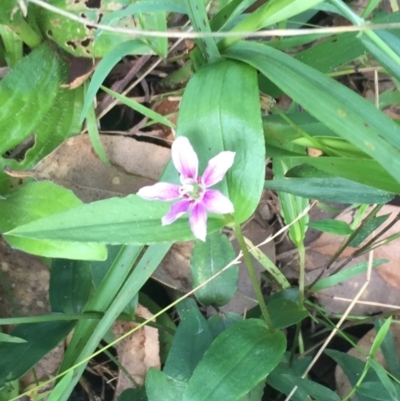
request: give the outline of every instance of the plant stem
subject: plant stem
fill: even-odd
[[[270,316],[263,296],[261,290],[260,286],[258,282],[256,272],[253,264],[241,230],[240,225],[235,224],[234,229],[236,238],[243,253],[245,263],[247,267],[248,271],[255,293],[260,308],[264,319],[268,327],[271,332],[275,330]]]
[[[304,243],[302,242],[297,245],[299,256],[299,305],[304,307],[304,303],[305,283],[305,250]]]

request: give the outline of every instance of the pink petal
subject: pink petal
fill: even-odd
[[[207,166],[202,177],[203,183],[208,187],[210,187],[221,181],[224,177],[228,169],[233,165],[235,154],[236,152],[226,151],[221,152],[209,161]]]
[[[220,191],[216,190],[208,189],[204,194],[201,203],[208,212],[219,214],[228,214],[234,212],[234,207],[231,201],[224,195]]]
[[[172,160],[175,167],[179,172],[184,179],[188,178],[192,179],[197,180],[198,170],[198,158],[196,153],[191,145],[189,141],[186,137],[178,137],[173,143],[171,149]]]
[[[179,192],[179,186],[172,184],[161,182],[150,186],[146,186],[140,189],[137,193],[137,195],[145,199],[152,200],[171,201],[180,198],[181,196]]]
[[[190,226],[193,233],[197,238],[204,242],[206,238],[207,230],[207,215],[206,211],[203,206],[199,203],[194,206],[191,213],[189,220]]]
[[[183,200],[172,205],[169,211],[162,219],[162,225],[168,225],[172,223],[182,215],[188,211],[191,206],[192,202],[193,201]]]

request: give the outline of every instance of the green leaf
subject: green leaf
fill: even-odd
[[[379,216],[367,221],[367,222],[363,224],[360,230],[350,243],[349,246],[354,247],[358,247],[370,234],[384,223],[390,216],[390,214],[384,214],[386,215]]]
[[[382,365],[375,361],[376,360],[371,359],[370,362],[371,366],[378,376],[380,381],[384,387],[390,395],[390,399],[394,401],[396,401],[399,399],[396,387],[391,379],[390,379],[386,370]]]
[[[380,31],[360,32],[359,37],[363,44],[369,52],[392,76],[398,80],[400,79],[399,64],[400,66],[400,38],[399,38],[390,32],[383,30]]]
[[[308,226],[315,229],[319,231],[326,232],[336,235],[348,235],[353,232],[352,228],[345,222],[343,221],[331,219],[324,219],[326,220],[313,221],[308,223]]]
[[[58,58],[48,45],[44,44],[34,50],[20,61],[15,68],[0,81],[0,107],[2,111],[0,115],[0,125],[2,128],[2,139],[0,143],[0,154],[3,154],[17,145],[32,133],[35,128],[42,120],[52,105],[56,97],[61,80],[61,63]]]
[[[232,261],[235,257],[235,252],[229,239],[223,234],[213,233],[207,237],[205,242],[200,241],[196,241],[192,253],[190,265],[192,276],[192,287],[195,288],[209,279]],[[217,306],[222,306],[228,303],[234,296],[237,290],[239,270],[238,265],[230,267],[227,271],[221,274],[195,292],[195,295],[199,302],[206,306],[212,305]]]
[[[308,396],[307,398],[312,397],[317,400],[330,401],[340,401],[340,397],[336,393],[330,389],[316,382],[291,375],[287,374],[283,375],[283,379],[291,383],[293,387],[297,386],[302,389],[306,392]]]
[[[0,343],[3,342],[20,343],[24,343],[27,341],[21,338],[9,335],[5,333],[0,332]]]
[[[214,338],[215,338],[221,333],[229,327],[235,323],[239,322],[243,320],[243,316],[239,314],[232,312],[220,312],[213,315],[207,320],[207,322],[212,333]]]
[[[245,395],[264,379],[276,366],[283,356],[286,346],[286,338],[281,331],[269,332],[264,322],[258,319],[250,319],[235,324],[231,326],[217,337],[206,352],[193,373],[183,397],[183,401],[234,401]]]
[[[185,0],[186,5],[188,12],[189,17],[193,27],[194,31],[199,32],[208,33],[212,32],[210,26],[204,0]],[[214,38],[210,37],[204,37],[193,40],[201,51],[203,55],[209,63],[211,63],[221,58]]]
[[[187,299],[178,304],[181,321],[177,329],[171,349],[163,371],[169,376],[180,381],[188,381],[192,375],[197,365],[210,345],[213,339],[212,335],[205,319],[199,310],[193,299]]]
[[[140,54],[150,50],[147,45],[136,39],[134,39],[120,44],[104,56],[98,64],[92,77],[88,88],[85,95],[84,105],[81,110],[80,121],[83,122],[95,98],[97,92],[112,69],[123,57],[133,54]]]
[[[26,340],[26,343],[0,343],[0,352],[1,356],[0,363],[0,387],[7,381],[18,379],[30,369],[38,362],[49,352],[58,345],[60,341],[64,339],[73,328],[76,322],[66,321],[57,321],[55,322],[25,324],[21,324],[11,332],[11,335]]]
[[[131,99],[101,85],[102,90],[114,97],[124,104],[136,111],[153,120],[168,127],[175,128],[175,125],[166,118],[158,113],[144,106],[138,102]]]
[[[138,245],[162,242],[192,240],[194,237],[191,231],[187,218],[181,218],[169,226],[161,226],[161,219],[168,211],[169,205],[164,202],[156,201],[147,201],[135,195],[130,195],[123,198],[112,198],[83,205],[18,227],[3,235],[9,241],[22,237],[40,239],[50,239],[57,243],[61,241],[96,242],[111,244],[134,244]],[[226,220],[218,216],[208,218],[208,232],[211,233],[220,229],[226,224]],[[87,258],[79,258],[75,259],[89,259]]]
[[[64,392],[66,388],[69,384],[73,376],[74,372],[75,371],[71,370],[61,378],[61,379],[56,385],[52,391],[47,399],[47,401],[58,401],[60,397]]]
[[[265,188],[289,193],[306,198],[319,200],[327,202],[348,203],[378,203],[376,204],[386,203],[392,199],[394,195],[388,193],[365,185],[359,184],[343,178],[338,178],[331,177],[327,178],[292,178],[276,179],[265,182]]]
[[[2,212],[0,215],[0,231],[3,233],[14,228],[32,222],[39,221],[42,217],[66,210],[72,209],[82,204],[82,203],[71,191],[56,185],[48,181],[34,182],[22,187],[17,191],[7,196],[7,199],[2,201]],[[84,238],[83,243],[79,243],[64,241],[53,241],[51,237],[46,240],[21,238],[4,235],[4,237],[12,247],[34,254],[47,257],[60,257],[72,259],[89,260],[101,260],[106,258],[107,252],[106,248],[102,245],[88,243]]]
[[[267,304],[267,308],[272,320],[274,327],[278,329],[288,327],[294,325],[308,317],[309,315],[308,311],[303,307],[299,305],[294,302],[284,298],[278,298],[273,300]]]
[[[396,350],[396,345],[394,339],[393,333],[389,330],[383,340],[381,344],[381,349],[388,367],[389,372],[396,377],[400,377],[400,362],[398,354]],[[375,321],[375,327],[377,331],[384,325],[385,321],[381,319]]]
[[[381,382],[377,381],[364,381],[361,385],[357,387],[357,394],[361,394],[368,398],[368,399],[384,401],[393,400],[393,399],[388,391]]]
[[[396,193],[400,193],[400,184],[380,165],[375,160],[343,157],[322,157],[294,156],[290,158],[294,164],[298,165],[305,163],[331,175],[345,178],[369,186],[381,189],[388,192]],[[305,166],[296,171],[296,175],[304,176],[308,177],[307,166]],[[294,174],[294,170],[290,170],[287,174]]]
[[[278,86],[289,96],[303,107],[312,115],[324,123],[337,134],[346,139],[351,143],[380,163],[391,176],[398,182],[400,181],[400,159],[398,155],[400,148],[400,127],[363,98],[344,86],[287,55],[269,47],[254,43],[240,43],[227,50],[226,56],[244,61],[258,69]]]
[[[82,313],[87,302],[91,291],[91,280],[92,282],[90,262],[61,259],[53,259],[51,269],[49,295],[52,312],[60,312],[68,314],[77,314]]]
[[[187,383],[173,378],[169,376],[165,373],[157,369],[151,367],[147,372],[146,377],[146,391],[149,401],[180,401],[187,386]]]
[[[349,279],[367,271],[369,264],[368,262],[364,262],[350,267],[328,277],[326,277],[320,280],[312,286],[312,291],[319,291],[324,289],[344,282]],[[375,268],[389,261],[386,259],[375,259],[372,264],[372,268]]]
[[[242,63],[233,62],[229,60],[221,60],[212,64],[201,67],[194,75],[189,82],[184,93],[179,113],[176,136],[186,136],[193,146],[199,158],[199,173],[203,172],[209,160],[220,152],[227,150],[236,152],[234,164],[227,174],[225,180],[214,187],[226,194],[233,203],[235,208],[234,217],[236,222],[240,223],[248,219],[256,209],[261,196],[264,178],[265,150],[256,73],[254,69]],[[172,165],[168,165],[164,177],[173,177],[178,183],[178,176]]]

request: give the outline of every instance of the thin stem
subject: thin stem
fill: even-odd
[[[270,316],[259,284],[254,266],[252,262],[251,257],[245,242],[240,226],[237,224],[235,224],[234,229],[236,238],[242,251],[245,263],[247,267],[248,271],[255,293],[258,302],[264,319],[270,331],[274,331],[275,330]]]
[[[304,307],[304,302],[305,296],[304,298],[305,290],[305,250],[304,243],[302,242],[298,245],[299,259],[299,265],[300,263],[299,270],[299,305]]]
[[[330,1],[347,19],[355,25],[362,26],[360,25],[366,24],[365,23],[364,19],[360,17],[349,7],[341,0],[330,0]]]

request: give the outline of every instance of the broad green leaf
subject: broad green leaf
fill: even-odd
[[[232,325],[215,339],[200,361],[188,383],[188,387],[183,396],[183,401],[234,401],[245,395],[264,379],[277,365],[285,352],[286,344],[286,338],[281,331],[269,332],[264,322],[258,319],[250,319]]]
[[[333,157],[320,157],[298,156],[294,156],[290,158],[294,164],[299,165],[304,163],[314,167],[331,175],[342,177],[372,187],[378,188],[388,192],[396,193],[400,193],[400,185],[381,165],[374,160],[353,158]],[[309,176],[309,170],[301,171],[297,170],[295,176]],[[289,171],[288,174],[293,176],[292,171]]]
[[[205,242],[200,241],[196,241],[193,249],[190,263],[190,267],[192,275],[192,287],[196,288],[222,269],[235,258],[235,252],[229,239],[224,234],[214,233],[207,237]],[[196,291],[195,295],[199,302],[206,306],[212,305],[217,306],[222,306],[228,303],[233,297],[237,290],[239,272],[237,264],[230,267],[227,271],[219,275]]]
[[[97,92],[112,69],[124,56],[135,54],[140,54],[148,52],[150,53],[148,46],[137,39],[135,39],[120,44],[104,56],[98,64],[92,77],[88,88],[86,92],[83,106],[81,110],[80,119],[83,122],[95,98]]]
[[[163,370],[165,374],[175,379],[187,382],[191,377],[197,365],[212,342],[213,337],[206,321],[193,299],[187,299],[178,304],[178,310],[181,318],[181,322],[178,326],[170,352]]]
[[[77,314],[82,313],[87,302],[91,291],[91,283],[92,279],[91,274],[90,263],[85,261],[70,260],[62,259],[53,259],[51,266],[49,296],[52,312],[60,312],[68,314]]]
[[[328,388],[316,382],[291,375],[287,374],[283,375],[283,379],[291,383],[293,387],[297,386],[302,389],[308,394],[307,400],[310,396],[316,400],[331,401],[340,401],[340,397],[335,392]]]
[[[21,60],[14,69],[5,76],[0,82],[0,107],[2,111],[0,115],[0,125],[2,128],[2,139],[0,142],[0,154],[3,154],[17,145],[33,132],[35,128],[42,120],[52,105],[56,97],[61,80],[61,62],[52,49],[46,43],[33,51],[26,57]]]
[[[386,192],[342,178],[328,177],[330,178],[287,178],[265,181],[265,188],[286,192],[306,198],[319,200],[328,202],[347,203],[378,203],[376,204],[386,203],[391,200],[395,196]]]
[[[308,226],[315,229],[319,231],[326,232],[336,235],[350,235],[353,231],[351,227],[347,223],[343,221],[331,219],[326,219],[324,220],[312,221],[308,223]]]
[[[266,381],[261,381],[259,384],[243,397],[238,400],[239,401],[262,401],[264,392],[265,382]]]
[[[400,181],[400,158],[398,158],[398,152],[400,148],[400,127],[367,101],[346,87],[287,55],[269,47],[254,43],[240,43],[227,50],[225,55],[248,63],[258,69],[278,86],[289,96],[303,107],[312,115],[324,123],[337,134],[341,136],[380,163],[391,176],[398,182]]]
[[[339,272],[328,277],[321,279],[311,287],[312,291],[319,291],[324,289],[344,282],[349,279],[367,271],[369,263],[367,262],[363,262],[351,267],[344,269]],[[377,259],[372,262],[372,268],[375,268],[389,261],[386,259]]]
[[[161,226],[161,219],[168,211],[169,205],[164,202],[145,200],[135,195],[130,195],[123,198],[112,198],[83,205],[74,208],[18,227],[4,234],[7,241],[21,241],[20,237],[40,239],[51,239],[56,245],[59,241],[96,242],[111,244],[129,244],[133,245],[152,244],[162,242],[192,240],[194,237],[189,226],[188,219],[184,217],[179,219],[171,225]],[[220,217],[209,217],[208,222],[208,232],[211,233],[220,229],[226,224],[226,220]],[[75,259],[89,259],[77,257]]]
[[[22,187],[17,191],[7,196],[7,199],[2,201],[1,205],[0,222],[0,231],[3,233],[12,229],[30,222],[39,221],[43,217],[74,208],[82,204],[82,203],[71,191],[56,185],[48,181],[34,182]],[[93,260],[100,260],[106,258],[107,251],[104,245],[89,243],[84,239],[82,243],[78,243],[65,241],[53,241],[50,236],[46,240],[40,239],[11,237],[4,235],[4,237],[12,247],[34,254],[47,257],[61,257],[70,259]]]
[[[70,136],[75,135],[80,132],[81,126],[78,119],[83,100],[83,88],[81,87],[74,90],[64,89],[59,89],[52,105],[42,120],[38,124],[35,129],[34,144],[26,153],[24,159],[20,162],[13,159],[6,159],[0,158],[0,170],[6,166],[15,170],[20,170],[31,169],[41,160],[50,153]],[[12,178],[5,174],[0,173],[0,191],[9,192],[13,188],[15,179]]]
[[[243,316],[239,314],[232,312],[220,312],[213,315],[207,320],[207,322],[212,333],[214,338],[215,338],[221,333],[229,327],[235,323],[239,322],[243,320]]]
[[[169,376],[165,373],[159,370],[154,368],[150,368],[147,372],[146,377],[146,384],[145,382],[147,396],[149,401],[178,401],[182,400],[182,396],[187,386],[186,382],[175,379]]]
[[[364,381],[361,385],[357,387],[357,393],[369,398],[367,400],[375,400],[384,401],[393,400],[390,394],[380,381],[374,381],[376,382],[369,381]]]
[[[30,369],[63,340],[73,328],[76,322],[66,321],[57,321],[55,322],[21,324],[10,333],[12,336],[19,337],[27,341],[24,343],[0,343],[0,353],[2,357],[0,359],[0,388],[7,381],[18,379]]]
[[[31,4],[29,11],[29,15],[34,18],[40,29],[48,39],[53,40],[59,46],[68,52],[79,57],[91,57],[95,58],[104,56],[118,45],[132,39],[127,35],[115,34],[114,32],[102,31],[98,35],[96,30],[91,26],[80,23],[69,18],[47,10],[39,6]],[[94,22],[97,23],[101,22],[112,12],[123,9],[131,4],[131,0],[118,0],[118,2],[111,0],[104,0],[92,3],[81,1],[72,3],[68,0],[52,0],[52,5]],[[118,21],[117,26],[127,28],[135,29],[139,23],[136,17],[130,15]]]
[[[233,203],[235,208],[234,217],[236,222],[240,223],[246,220],[252,215],[258,204],[262,191],[265,166],[265,149],[256,76],[256,71],[242,63],[233,62],[229,60],[221,60],[210,65],[206,65],[199,69],[189,82],[184,93],[179,113],[176,136],[186,136],[190,141],[198,155],[200,164],[199,173],[202,174],[209,160],[222,151],[232,151],[236,152],[234,164],[227,174],[225,180],[214,187],[226,194]],[[173,177],[178,183],[178,176],[172,165],[168,165],[165,177]]]
[[[142,386],[141,387],[133,388],[129,388],[125,390],[119,395],[118,400],[119,401],[148,401],[148,397],[147,397],[145,388],[146,387]]]
[[[296,303],[290,300],[283,298],[278,298],[271,301],[267,303],[267,308],[272,320],[274,327],[278,329],[285,328],[294,325],[310,316],[307,310],[305,310],[303,306],[300,306]]]

